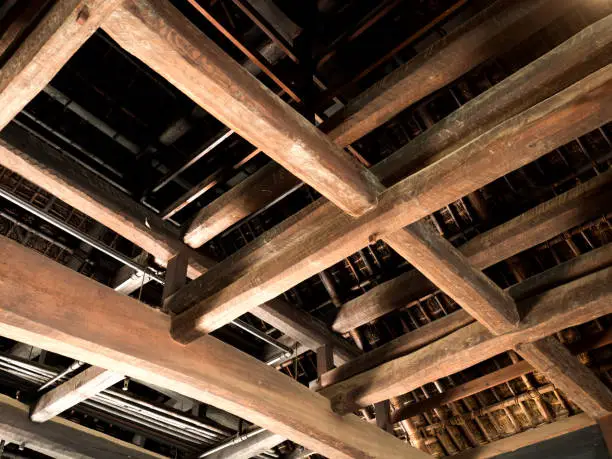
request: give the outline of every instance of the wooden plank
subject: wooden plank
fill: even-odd
[[[359,219],[353,219],[326,203],[315,203],[261,236],[251,244],[178,292],[171,300],[190,309],[173,318],[172,335],[183,343],[190,342],[280,294],[302,281],[341,260],[374,240],[419,220],[443,206],[540,157],[558,146],[603,124],[612,118],[612,66],[611,64],[552,97],[501,124],[472,142],[385,191],[376,209]]]
[[[36,403],[30,415],[30,419],[34,422],[41,423],[47,421],[83,401],[123,380],[125,376],[97,367],[90,367],[81,373],[58,386],[43,395]]]
[[[396,423],[439,407],[443,405],[478,393],[534,371],[533,367],[527,361],[523,360],[519,362],[460,385],[450,388],[444,392],[433,395],[429,398],[419,402],[405,405],[392,413],[391,422]]]
[[[522,357],[528,361],[541,373],[559,389],[563,391],[568,397],[572,401],[593,418],[597,419],[612,413],[612,393],[593,371],[578,361],[567,348],[554,338],[548,337],[532,343],[523,343],[515,347]]]
[[[456,459],[487,459],[515,451],[521,448],[536,444],[589,427],[596,423],[587,414],[579,414],[574,416],[548,424],[543,425],[497,441],[472,449],[465,451],[454,456]]]
[[[482,325],[478,323],[471,324],[423,348],[341,382],[322,389],[321,393],[330,399],[338,412],[350,412],[357,407],[363,406],[406,393],[434,380],[465,369],[518,345],[537,341],[565,328],[579,325],[612,312],[612,284],[612,268],[607,268],[523,301],[517,305],[524,315],[517,330],[507,334],[495,336]]]
[[[601,431],[609,453],[612,457],[612,415],[607,415],[597,421]]]
[[[436,125],[372,168],[374,172],[385,185],[391,185],[435,160],[436,155],[459,143],[464,144],[498,124],[543,100],[610,62],[612,50],[612,17],[608,17],[588,27],[553,50],[509,77],[436,124]],[[230,190],[210,205],[200,210],[185,235],[185,242],[195,249],[257,210],[281,197],[299,183],[297,179],[273,165],[268,165]],[[423,87],[411,83],[413,74],[409,72],[404,76],[412,90],[404,92],[404,98],[395,98],[409,104],[417,101],[406,97]],[[549,21],[553,16],[534,16],[524,27],[529,28],[536,25],[533,21]],[[510,2],[510,10],[517,11],[525,7],[525,2]],[[345,146],[339,139],[337,145]],[[501,3],[489,10],[494,11]],[[337,128],[342,130],[343,123]]]
[[[52,79],[72,56],[98,28],[107,17],[121,2],[120,0],[66,0],[55,4],[46,14],[20,47],[3,67],[0,76],[0,129],[5,127]]]
[[[26,343],[33,343],[51,351],[163,387],[169,388],[186,396],[237,414],[255,424],[292,440],[326,456],[347,459],[356,457],[423,458],[427,456],[354,416],[340,417],[332,412],[329,401],[293,380],[255,359],[208,335],[190,347],[184,347],[172,340],[168,333],[169,319],[164,314],[80,275],[8,239],[0,238],[0,294],[3,298],[0,308],[0,335]],[[131,333],[125,333],[126,323]]]
[[[548,240],[603,213],[612,210],[612,171],[608,171],[528,211],[513,219],[478,236],[459,247],[459,251],[476,267],[483,269]],[[345,333],[391,312],[435,291],[437,287],[417,271],[411,270],[391,280],[378,285],[359,297],[346,303],[340,308],[332,326],[333,330],[339,333]],[[530,290],[528,282],[517,284],[516,288]],[[517,290],[512,295],[516,300],[523,297]],[[595,266],[600,266],[600,262],[595,261]]]
[[[496,334],[501,334],[511,331],[519,321],[519,315],[514,300],[478,269],[473,267],[465,257],[445,239],[440,236],[428,222],[418,222],[382,238],[386,243],[456,302],[473,317]]]
[[[0,394],[0,437],[7,442],[18,444],[25,444],[27,448],[57,459],[89,458],[96,459],[103,457],[108,457],[130,459],[151,459],[164,457],[131,444],[61,418],[56,418],[43,425],[32,423],[28,417],[29,406]]]
[[[322,386],[327,386],[376,367],[381,364],[407,354],[425,346],[455,331],[468,325],[475,320],[465,311],[460,310],[405,334],[330,371],[320,376],[320,382]]]
[[[558,3],[547,1],[526,1],[505,0],[497,2],[456,29],[374,85],[355,99],[329,122],[329,136],[347,145],[362,137],[387,121],[407,107],[455,80],[484,61],[509,49],[564,13],[573,6],[573,2],[564,2],[562,9],[557,9]],[[541,18],[552,14],[552,18]]]
[[[9,49],[13,48],[19,39],[24,36],[27,30],[33,23],[38,16],[42,14],[43,7],[45,7],[49,0],[32,0],[24,7],[14,5],[8,10],[7,14],[3,18],[3,23],[7,24],[0,38],[0,57],[4,57],[4,55]]]
[[[375,207],[381,187],[375,176],[333,143],[314,126],[268,89],[193,25],[168,1],[130,0],[117,9],[103,25],[105,31],[125,49],[158,73],[211,114],[252,144],[259,148],[293,174],[316,189],[346,212],[355,216],[361,215]]]
[[[196,277],[215,264],[213,260],[199,254],[181,243],[177,230],[164,222],[157,216],[94,174],[58,152],[42,141],[27,134],[12,123],[2,131],[0,143],[0,163],[4,166],[51,193],[58,198],[121,235],[154,256],[163,265],[178,252],[188,251],[190,260],[190,277]]]
[[[269,450],[286,440],[281,436],[265,431],[246,440],[231,446],[221,451],[205,456],[209,459],[246,459],[256,457],[260,454]]]

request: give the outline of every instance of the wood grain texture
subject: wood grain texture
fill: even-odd
[[[90,367],[81,373],[56,387],[43,395],[40,398],[36,403],[30,415],[30,419],[34,422],[42,423],[52,418],[83,401],[105,390],[124,379],[124,376],[98,367]]]
[[[477,236],[457,249],[477,268],[484,269],[525,250],[544,242],[574,227],[612,210],[612,171],[608,171],[538,206],[503,224]],[[357,298],[346,303],[340,308],[331,328],[338,333],[345,333],[406,305],[417,299],[435,291],[436,287],[418,271],[412,270],[377,286]],[[516,288],[530,290],[528,281],[518,284]],[[516,299],[522,299],[523,295],[517,291],[511,295]],[[601,265],[595,261],[596,266]]]
[[[344,144],[350,144],[390,119],[408,106],[450,83],[489,58],[504,52],[567,11],[573,5],[572,1],[563,2],[562,7],[558,2],[543,0],[534,1],[512,0],[502,0],[497,2],[459,27],[399,68],[382,79],[355,99],[343,110],[330,120],[330,137]]]
[[[338,412],[351,412],[355,408],[403,394],[434,380],[467,368],[521,344],[530,343],[546,338],[557,331],[584,323],[612,312],[612,268],[606,268],[523,301],[517,305],[524,315],[516,330],[505,334],[496,336],[479,323],[472,324],[410,354],[385,363],[373,369],[322,389],[321,393],[330,398]]]
[[[585,414],[579,414],[550,424],[546,424],[494,442],[457,454],[454,458],[461,459],[487,459],[515,451],[521,448],[532,445],[580,430],[595,424],[595,421]]]
[[[156,310],[113,291],[5,238],[0,238],[0,294],[4,299],[0,307],[0,335],[39,347],[169,389],[236,414],[245,419],[327,456],[343,459],[358,458],[423,458],[427,456],[354,416],[341,417],[333,413],[328,400],[257,360],[212,337],[206,337],[192,346],[184,347],[173,341],[168,333],[169,318]]]
[[[86,169],[71,160],[38,139],[28,135],[12,123],[4,129],[0,135],[0,164],[15,172],[49,192],[61,200],[121,235],[154,256],[162,265],[180,251],[188,251],[190,259],[189,276],[196,277],[215,264],[213,260],[197,253],[181,242],[177,231],[151,212]]]
[[[5,127],[52,79],[72,56],[98,28],[113,10],[120,4],[122,0],[67,0],[57,3],[51,8],[4,66],[0,75],[0,129]]]
[[[452,244],[437,233],[429,223],[422,221],[384,237],[384,241],[473,317],[495,333],[500,334],[510,331],[518,324],[519,314],[514,300],[483,273],[472,265]]]
[[[136,446],[66,420],[61,418],[56,418],[43,425],[32,423],[28,417],[29,407],[4,395],[0,395],[0,437],[8,443],[23,444],[28,448],[51,457],[59,459],[89,458],[93,459],[106,458],[141,459],[161,459],[165,457]]]
[[[510,76],[441,121],[390,156],[373,167],[372,171],[385,185],[390,186],[436,160],[439,153],[446,151],[454,145],[465,144],[510,117],[515,115],[561,90],[610,62],[612,49],[612,15],[588,27],[547,54]],[[199,212],[186,234],[185,242],[193,247],[198,247],[257,210],[279,198],[299,182],[292,174],[282,172],[277,166],[269,165],[245,180]],[[561,9],[556,8],[552,16],[532,17],[525,26],[527,30],[541,20],[541,27],[570,3],[565,3]],[[409,95],[424,88],[418,84],[412,86],[411,91],[394,100],[409,104],[416,102]],[[524,2],[515,2],[509,8],[517,10],[525,7]],[[332,138],[339,146],[345,146],[342,137]],[[412,82],[414,75],[409,72],[404,75],[407,82]],[[343,129],[344,121],[336,121],[338,131]],[[508,37],[507,45],[519,37]],[[455,64],[455,60],[449,58],[451,66]],[[351,123],[350,116],[345,122]],[[461,67],[467,64],[458,62]],[[406,105],[397,108],[405,109]],[[361,115],[357,110],[356,117]]]
[[[185,343],[213,330],[253,308],[277,296],[298,283],[323,270],[375,240],[400,229],[504,175],[538,158],[556,148],[612,119],[612,65],[609,65],[563,91],[503,123],[421,171],[383,192],[376,210],[354,220],[328,203],[315,203],[272,230],[261,235],[253,244],[246,247],[177,293],[172,300],[192,307],[174,318],[172,328],[174,337]]]
[[[361,215],[375,207],[378,195],[382,188],[375,176],[344,151],[332,143],[324,134],[268,89],[193,25],[166,0],[131,0],[124,3],[103,25],[105,31],[125,49],[157,72],[208,112],[252,144],[259,148],[297,177],[312,186],[350,215]]]

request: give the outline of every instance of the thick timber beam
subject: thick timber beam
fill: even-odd
[[[28,417],[29,407],[4,395],[0,395],[0,437],[4,441],[20,445],[24,444],[27,448],[57,459],[89,458],[96,459],[106,457],[129,459],[161,459],[165,457],[131,444],[90,429],[61,418],[54,419],[43,425],[32,423]]]
[[[32,421],[41,423],[47,421],[70,408],[112,386],[118,382],[124,379],[124,376],[98,367],[90,367],[81,373],[41,396],[35,405],[30,415]]]
[[[103,25],[105,31],[125,49],[161,75],[203,108],[241,136],[264,152],[297,177],[312,186],[347,213],[356,216],[361,215],[375,207],[381,187],[375,176],[337,146],[314,126],[269,90],[194,26],[167,0],[129,0],[113,13]]]
[[[612,210],[612,171],[608,171],[538,206],[503,224],[477,236],[457,249],[478,269],[484,269],[532,247],[536,246],[583,223]],[[437,287],[416,270],[411,270],[377,286],[357,298],[346,303],[340,307],[331,328],[338,333],[344,333],[370,322],[435,291]]]
[[[164,314],[82,276],[6,238],[0,238],[0,294],[3,300],[0,306],[0,335],[23,342],[38,345],[48,350],[163,387],[169,388],[184,395],[234,413],[262,427],[329,457],[346,459],[358,457],[387,458],[424,458],[428,456],[353,416],[341,417],[332,412],[329,401],[273,369],[212,337],[206,337],[190,347],[184,347],[173,341],[168,333],[169,320]]]
[[[112,11],[120,4],[122,0],[66,0],[55,4],[46,14],[20,47],[3,67],[0,73],[0,129],[6,126],[51,80],[72,56],[99,27]]]
[[[427,168],[403,180],[383,193],[375,210],[357,219],[352,219],[328,203],[316,202],[271,230],[175,294],[169,301],[191,308],[174,318],[172,329],[174,338],[186,343],[223,325],[253,308],[279,295],[293,286],[355,252],[372,241],[393,233],[498,178],[542,156],[557,147],[609,121],[612,117],[612,65],[608,65],[561,92],[490,130],[474,141],[448,154]]]
[[[363,406],[403,394],[441,377],[463,370],[514,347],[539,341],[560,330],[584,323],[612,312],[612,286],[608,283],[612,278],[612,268],[608,267],[519,302],[518,305],[522,318],[516,330],[500,335],[494,335],[481,324],[473,323],[419,350],[381,365],[373,369],[322,389],[321,393],[330,398],[340,412],[351,412],[355,407]],[[568,366],[580,365],[573,356],[568,362]],[[563,278],[564,270],[558,269],[559,278]]]
[[[612,17],[608,17],[588,27],[553,50],[506,79],[444,119],[374,167],[373,171],[385,185],[391,185],[435,160],[437,154],[459,143],[464,144],[512,116],[532,106],[610,62],[612,55]],[[414,72],[412,61],[396,71],[391,89],[387,87],[389,76],[356,100],[372,100],[372,105],[367,104],[359,110],[349,104],[348,111],[354,115],[340,120],[335,132],[342,132],[345,126],[360,127],[353,124],[353,120],[362,118],[362,111],[376,116],[368,109],[377,105],[383,113],[388,107],[403,109],[429,94],[429,90],[439,89],[449,82],[438,69],[438,58],[443,58],[447,65],[444,69],[453,73],[453,68],[480,63],[476,55],[471,57],[468,63],[457,60],[452,48],[461,46],[461,39],[450,45],[450,37],[500,33],[521,13],[527,15],[515,25],[521,29],[516,36],[506,33],[507,44],[516,43],[523,32],[534,31],[543,26],[561,11],[558,4],[553,5],[548,2],[499,2],[481,14],[480,19],[469,22],[475,29],[465,35],[450,35],[442,40],[448,47],[437,45],[439,53],[425,52],[416,59],[434,73],[424,86],[419,72]],[[281,197],[299,184],[297,179],[277,165],[272,164],[265,167],[233,188],[208,206],[200,210],[185,234],[184,241],[195,249],[250,214]],[[534,14],[539,8],[552,8],[552,16],[528,16],[529,9]],[[331,136],[339,146],[346,146],[341,137]],[[383,88],[379,100],[371,98],[378,88]],[[564,2],[561,8],[569,6],[571,2]],[[376,128],[378,123],[371,124],[368,129]],[[402,102],[401,107],[395,105],[398,101]],[[384,115],[378,121],[385,121]],[[487,20],[477,22],[487,16]]]

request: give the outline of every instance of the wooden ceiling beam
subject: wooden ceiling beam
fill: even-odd
[[[321,393],[331,399],[338,412],[351,412],[357,408],[406,393],[432,381],[463,370],[516,346],[541,340],[558,331],[572,326],[576,326],[612,312],[612,268],[608,267],[517,303],[523,317],[516,330],[502,335],[494,335],[481,324],[473,323],[421,349],[381,365],[373,369],[322,389]]]
[[[43,423],[78,404],[107,389],[125,378],[124,376],[104,369],[99,367],[90,367],[81,373],[73,377],[41,396],[34,406],[30,415],[30,419],[34,422]]]
[[[340,148],[291,107],[275,95],[186,19],[169,1],[128,0],[113,13],[103,25],[104,30],[126,50],[157,72],[204,109],[242,137],[263,151],[297,177],[312,186],[344,211],[357,217],[376,207],[381,186],[376,177]]]
[[[172,340],[168,333],[169,320],[167,316],[135,300],[122,295],[6,238],[0,238],[0,294],[3,300],[0,306],[0,335],[39,347],[159,386],[169,388],[186,396],[223,409],[329,457],[348,459],[356,457],[413,458],[427,458],[425,454],[353,416],[340,417],[332,411],[328,400],[257,360],[212,337],[208,336],[189,347],[184,347]]]
[[[0,129],[6,126],[51,80],[76,52],[89,38],[114,9],[120,4],[122,0],[66,0],[54,4],[3,67],[0,73]]]
[[[524,37],[545,26],[573,2],[565,2],[561,8],[546,1],[528,3],[524,2],[503,1],[498,2],[464,25],[378,83],[357,99],[356,105],[350,104],[340,118],[333,121],[337,137],[329,137],[340,146],[348,146],[342,134],[345,130],[369,131],[383,123],[386,119],[453,81],[461,70],[478,64],[491,53],[500,53],[505,47],[517,44]],[[612,51],[611,17],[587,28],[557,48],[500,83],[482,96],[475,99],[419,136],[397,152],[373,167],[372,171],[386,185],[391,185],[420,169],[437,154],[459,142],[466,143],[506,119],[552,95],[609,62]],[[269,164],[236,186],[208,206],[200,210],[184,235],[184,241],[195,249],[254,212],[278,199],[300,184],[296,178],[275,164]],[[422,70],[433,71],[436,78],[428,78],[426,86],[422,84],[424,72],[415,72],[414,67],[423,64]],[[505,42],[498,47],[489,44],[503,36]],[[439,58],[445,62],[444,72],[438,70]],[[455,49],[460,49],[465,60],[456,57]],[[551,9],[544,16],[537,13]]]
[[[397,231],[498,178],[531,162],[570,140],[606,123],[612,118],[612,65],[608,65],[557,94],[492,129],[474,141],[445,156],[427,168],[403,180],[383,193],[376,209],[360,218],[354,220],[329,203],[316,202],[271,230],[175,294],[169,301],[191,308],[173,318],[172,333],[177,340],[187,343],[277,296],[302,281],[341,260],[375,240]]]

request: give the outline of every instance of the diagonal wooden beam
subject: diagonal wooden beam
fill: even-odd
[[[499,335],[512,332],[518,328],[519,316],[516,304],[510,295],[493,283],[489,278],[476,268],[455,248],[435,231],[431,225],[419,222],[383,238],[389,245],[476,319],[493,333]],[[596,419],[612,411],[612,393],[596,375],[574,358],[566,348],[553,338],[546,338],[537,342],[521,344],[517,348],[518,352],[553,383],[562,390],[582,409]]]
[[[562,6],[547,1],[529,2],[499,1],[435,44],[366,91],[337,116],[321,127],[338,146],[346,146],[356,139],[355,135],[362,135],[381,125],[390,117],[448,84],[484,59],[518,43],[533,32],[545,26],[574,3],[565,1]],[[501,84],[504,88],[494,88],[495,95],[479,104],[471,103],[461,110],[461,116],[451,115],[432,130],[418,137],[401,150],[410,149],[406,154],[394,155],[371,169],[387,185],[391,185],[420,168],[426,159],[450,146],[453,142],[481,134],[501,121],[535,104],[608,62],[605,58],[608,37],[604,23],[584,31],[582,35],[596,36],[597,40],[572,39],[555,55],[549,55],[539,60],[543,65],[531,65],[521,71],[522,77],[511,77]],[[297,179],[275,164],[270,164],[236,186],[208,206],[200,210],[185,234],[184,241],[195,249],[237,222],[281,197],[299,184]],[[433,77],[423,77],[430,71]],[[599,43],[593,47],[586,43]]]
[[[0,129],[6,126],[51,80],[72,56],[99,27],[112,11],[120,4],[122,0],[68,0],[55,3],[20,47],[3,67],[0,73]]]
[[[99,367],[90,367],[81,373],[56,387],[39,398],[31,412],[30,417],[31,421],[41,423],[47,421],[83,401],[123,380],[125,376],[104,369]]]
[[[268,89],[195,27],[168,0],[129,0],[113,13],[103,26],[105,31],[125,49],[164,77],[203,108],[241,136],[271,157],[294,175],[312,186],[347,213],[357,216],[375,208],[381,187],[376,178],[353,158],[331,142],[324,134]]]
[[[545,242],[560,234],[612,210],[612,171],[608,171],[536,207],[505,223],[477,236],[457,249],[478,269],[484,269],[532,247]],[[331,328],[338,333],[345,333],[436,291],[436,286],[416,270],[411,270],[393,279],[378,285],[362,295],[346,303],[340,307]]]
[[[352,219],[327,203],[315,203],[261,236],[257,240],[175,294],[171,301],[191,308],[174,318],[172,329],[174,338],[186,343],[221,326],[256,306],[277,296],[293,286],[355,252],[370,242],[400,229],[504,175],[538,158],[570,140],[604,124],[612,118],[612,65],[609,65],[543,102],[501,124],[423,170],[405,179],[382,194],[377,208],[362,218]]]
[[[162,459],[166,457],[112,437],[61,418],[56,418],[43,425],[32,423],[28,417],[29,406],[0,394],[0,436],[4,441],[20,445],[25,444],[27,448],[57,459],[89,458],[94,459],[109,457],[125,459]]]
[[[28,343],[34,343],[51,351],[182,393],[186,396],[237,414],[241,417],[329,457],[348,459],[356,457],[423,458],[428,456],[353,416],[339,417],[331,410],[329,401],[275,370],[212,337],[208,337],[187,348],[173,341],[168,334],[169,321],[166,315],[97,283],[5,238],[0,238],[0,294],[4,298],[0,307],[0,335]],[[130,328],[130,333],[125,333],[126,323]]]
[[[523,313],[523,317],[516,331],[501,335],[494,335],[481,324],[473,323],[415,352],[380,365],[373,369],[322,389],[320,393],[329,398],[338,412],[351,412],[357,408],[409,392],[434,380],[465,369],[521,344],[536,342],[560,330],[584,323],[612,312],[612,283],[612,268],[608,267],[518,303],[519,308]],[[572,366],[577,360],[573,357],[568,361]]]

